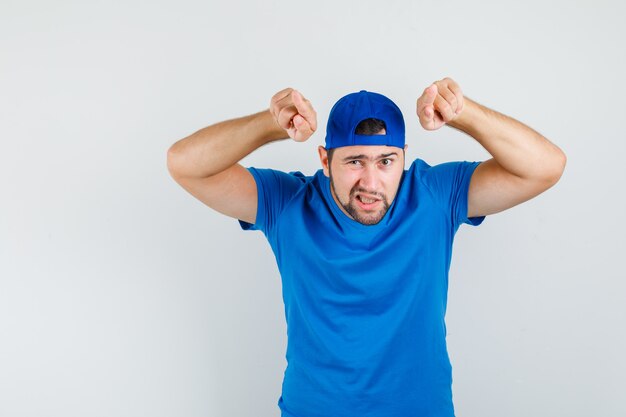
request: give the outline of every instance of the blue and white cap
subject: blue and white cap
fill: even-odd
[[[326,149],[348,146],[361,145],[385,145],[403,148],[405,144],[405,125],[402,113],[396,104],[384,95],[378,93],[363,90],[347,95],[338,100],[331,109],[327,125],[326,142]],[[362,121],[369,118],[374,118],[384,121],[386,126],[386,133],[381,135],[362,135],[354,133],[357,125]]]

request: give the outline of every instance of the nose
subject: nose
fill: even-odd
[[[363,171],[360,179],[360,183],[361,187],[368,191],[374,192],[378,191],[379,184],[379,180],[377,174],[375,166],[368,165]]]

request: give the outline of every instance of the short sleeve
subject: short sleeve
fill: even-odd
[[[449,213],[451,221],[455,229],[463,223],[475,226],[481,225],[486,216],[467,217],[468,209],[468,196],[470,180],[475,169],[482,162],[455,161],[439,164],[431,167],[426,170],[422,178],[426,185],[431,191],[436,199],[445,211]]]
[[[257,208],[256,219],[254,224],[249,223],[242,220],[238,220],[243,230],[260,230],[266,234],[275,224],[282,210],[289,201],[305,183],[305,178],[303,174],[299,172],[294,172],[288,173],[281,171],[270,169],[249,167],[248,170],[253,176],[257,187]]]

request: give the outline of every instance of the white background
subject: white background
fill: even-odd
[[[451,272],[447,323],[457,417],[625,416],[626,276],[623,267],[626,205],[624,195],[626,34],[623,2],[468,1],[261,1],[257,2],[177,1],[0,1],[0,416],[279,416],[286,336],[280,281],[273,255],[261,232],[241,232],[237,221],[215,213],[181,189],[167,173],[166,154],[170,144],[208,125],[266,109],[273,94],[286,87],[298,88],[316,107],[320,128],[307,143],[282,142],[266,146],[244,159],[243,164],[312,173],[320,167],[315,148],[323,143],[328,113],[333,103],[344,94],[362,89],[384,93],[405,112],[409,160],[419,157],[432,164],[453,160],[483,160],[490,157],[472,138],[448,128],[425,133],[415,115],[415,101],[429,84],[448,75],[459,82],[466,96],[529,124],[564,150],[569,162],[559,184],[531,201],[487,218],[480,227],[462,226],[456,236]]]

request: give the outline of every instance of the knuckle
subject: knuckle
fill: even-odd
[[[448,113],[451,111],[451,107],[447,102],[443,102],[440,106],[440,111],[444,113]]]
[[[291,120],[290,119],[286,113],[284,108],[278,112],[277,116],[277,120],[280,126],[286,129],[290,126],[289,121]]]

